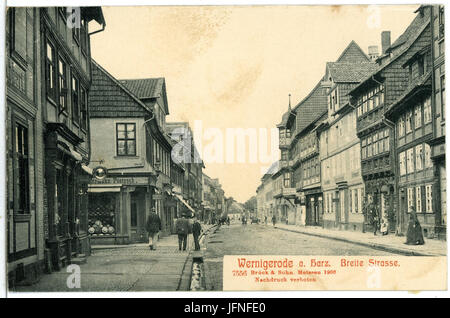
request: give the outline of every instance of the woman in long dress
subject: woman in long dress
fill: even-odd
[[[408,225],[407,234],[407,240],[405,244],[412,245],[422,245],[425,243],[424,240],[421,226],[416,214],[416,213],[413,207],[411,207],[410,218]]]

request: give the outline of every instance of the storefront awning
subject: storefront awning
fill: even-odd
[[[185,201],[181,195],[177,194],[174,195],[188,208],[191,212],[195,214],[195,210]]]
[[[95,193],[114,192],[120,192],[121,190],[121,184],[105,184],[97,185],[93,184],[95,185],[88,185],[88,192],[91,193]]]

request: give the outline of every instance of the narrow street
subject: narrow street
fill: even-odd
[[[362,255],[369,255],[373,256],[384,255],[394,255],[391,253],[373,249],[358,245],[297,233],[290,232],[275,228],[270,225],[260,225],[252,224],[242,225],[239,223],[234,223],[229,226],[225,225],[207,237],[204,244],[205,253],[204,254],[205,274],[207,278],[207,289],[221,291],[223,286],[222,276],[223,264],[223,255],[337,255],[341,256]]]

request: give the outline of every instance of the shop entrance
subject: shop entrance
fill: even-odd
[[[148,235],[146,231],[146,222],[145,199],[145,193],[136,189],[136,191],[130,193],[130,215],[131,213],[130,222],[130,229],[131,231],[130,240],[132,243],[143,242],[147,242],[148,238]]]

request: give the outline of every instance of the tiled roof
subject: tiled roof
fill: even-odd
[[[295,133],[296,135],[301,132],[315,120],[321,116],[322,116],[325,111],[327,111],[327,97],[326,93],[325,88],[321,87],[321,80],[319,82],[310,93],[310,94],[303,99],[294,109],[297,115],[296,118],[296,129]]]
[[[408,50],[427,27],[430,21],[429,10],[424,10],[424,15],[418,14],[402,35],[392,44],[388,50],[393,50],[393,48],[398,47],[398,49],[393,52],[389,58],[387,54],[382,60],[381,59],[382,63],[374,72],[363,80],[349,93],[352,94],[357,91],[374,75],[379,73],[389,66],[389,65],[395,61],[406,52],[409,51]]]
[[[349,44],[344,50],[339,57],[336,62],[349,63],[356,63],[360,62],[362,63],[366,62],[370,62],[369,58],[354,40],[352,40]]]
[[[161,77],[162,78],[156,78],[134,79],[122,79],[119,81],[139,98],[139,99],[144,100],[162,98],[163,106],[167,116],[169,112],[167,101],[165,78]]]
[[[430,10],[424,7],[420,10],[423,10],[423,15],[418,13],[411,23],[407,28],[391,45],[387,50],[387,53],[391,51],[395,48],[404,45],[409,46],[412,38],[419,33],[424,24],[429,22],[430,18]]]
[[[330,75],[335,83],[358,83],[376,70],[378,66],[376,63],[372,62],[357,63],[343,62],[328,62],[327,66]]]
[[[120,82],[124,85],[131,91],[140,99],[155,98],[160,97],[162,93],[162,89],[164,82],[164,78],[148,78],[144,79],[121,79]]]
[[[89,110],[91,118],[100,117],[100,118],[117,117],[143,117],[152,113],[150,109],[116,79],[97,63],[92,59],[92,83],[88,97],[89,99]]]

